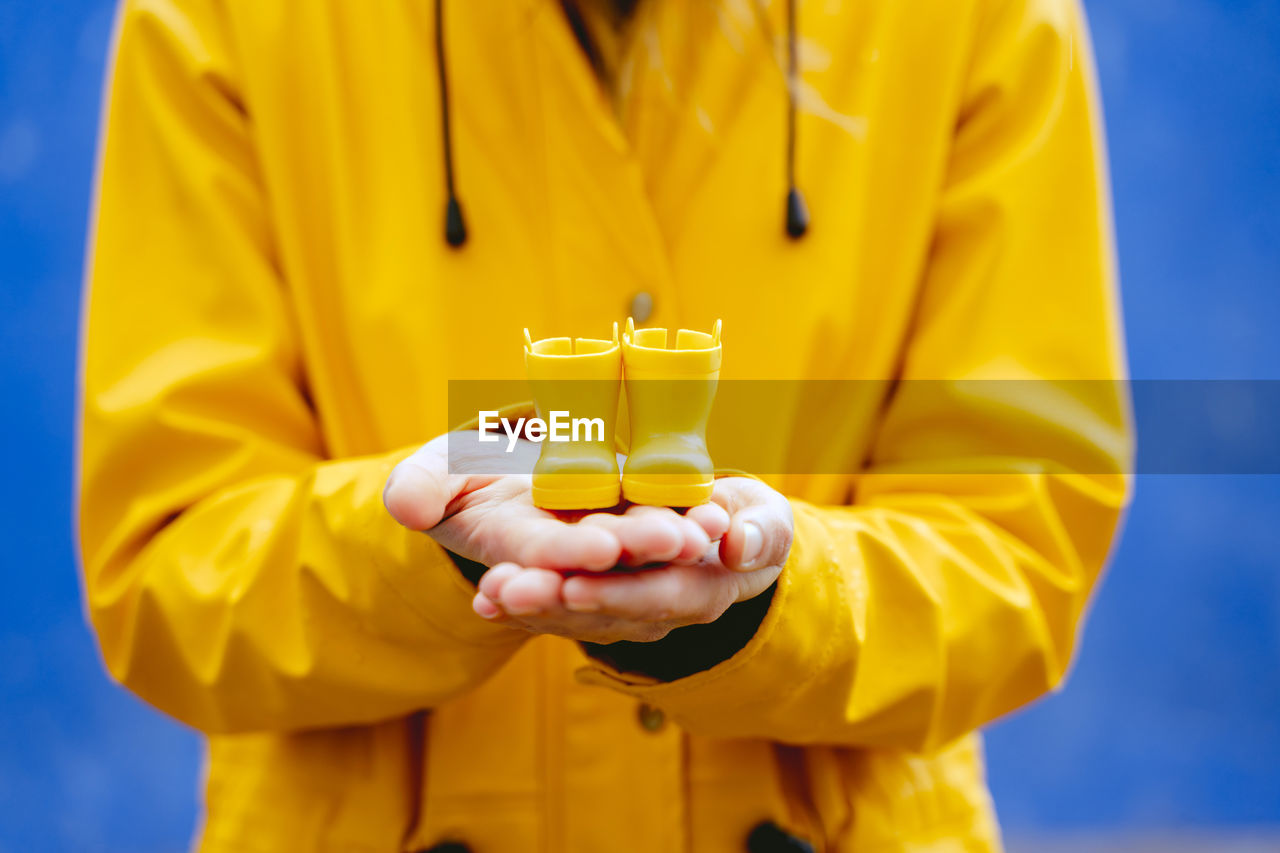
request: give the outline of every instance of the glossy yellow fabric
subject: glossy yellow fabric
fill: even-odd
[[[738,20],[733,3],[657,1],[643,6],[621,95],[602,92],[552,0],[447,3],[458,182],[472,237],[460,252],[444,245],[440,126],[429,3],[125,0],[110,90],[87,308],[80,522],[88,606],[109,671],[148,702],[211,735],[203,851],[413,850],[452,837],[483,850],[740,850],[749,827],[767,817],[833,851],[987,851],[1000,849],[974,728],[1053,689],[1068,668],[1080,619],[1126,499],[1127,416],[1115,390],[1067,402],[1049,396],[904,395],[836,427],[831,440],[868,463],[866,475],[768,477],[794,501],[797,538],[766,620],[747,648],[714,669],[668,684],[592,665],[573,644],[482,622],[469,611],[470,588],[428,536],[402,531],[383,511],[379,493],[393,463],[446,427],[449,379],[521,377],[521,329],[588,336],[624,317],[635,292],[654,296],[653,326],[727,329],[723,378],[1114,378],[1122,375],[1102,149],[1087,35],[1075,0],[805,0],[799,10],[805,70],[797,165],[814,223],[802,242],[783,236],[785,86],[760,29],[785,32],[782,3],[768,3],[764,23]],[[664,711],[668,723],[655,733],[637,723],[640,700]],[[1035,456],[1001,456],[1012,435],[1041,450]],[[922,458],[953,473],[909,473]]]

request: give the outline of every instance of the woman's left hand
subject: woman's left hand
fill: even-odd
[[[472,606],[479,615],[536,633],[555,634],[579,641],[605,644],[621,641],[652,642],[685,625],[715,622],[732,604],[753,598],[768,589],[778,577],[790,553],[793,531],[792,509],[785,497],[759,481],[745,477],[718,478],[710,503],[724,510],[729,517],[726,534],[697,561],[600,574],[566,574],[541,568],[506,562],[494,565],[482,578]]]

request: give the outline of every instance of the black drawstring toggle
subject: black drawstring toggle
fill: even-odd
[[[786,232],[793,239],[798,239],[806,234],[810,220],[808,208],[803,195],[798,188],[792,187],[788,192],[786,202]]]
[[[461,246],[467,241],[467,230],[464,216],[459,200],[454,196],[450,195],[447,202],[446,210],[445,233],[447,244],[455,249]]]

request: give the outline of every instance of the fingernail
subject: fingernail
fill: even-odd
[[[761,553],[763,545],[763,536],[760,527],[752,522],[744,522],[744,543],[741,564],[743,568],[755,568],[754,563]]]

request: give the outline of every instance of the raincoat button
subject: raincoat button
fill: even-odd
[[[635,294],[631,301],[629,315],[638,323],[644,323],[652,316],[654,305],[654,300],[652,294],[647,291],[640,291]]]
[[[642,728],[648,732],[655,733],[664,728],[666,724],[666,718],[664,712],[646,703],[641,703],[638,708],[637,713],[638,720]]]
[[[814,853],[814,847],[808,842],[789,833],[771,821],[763,821],[752,829],[746,840],[746,850],[750,853]]]

